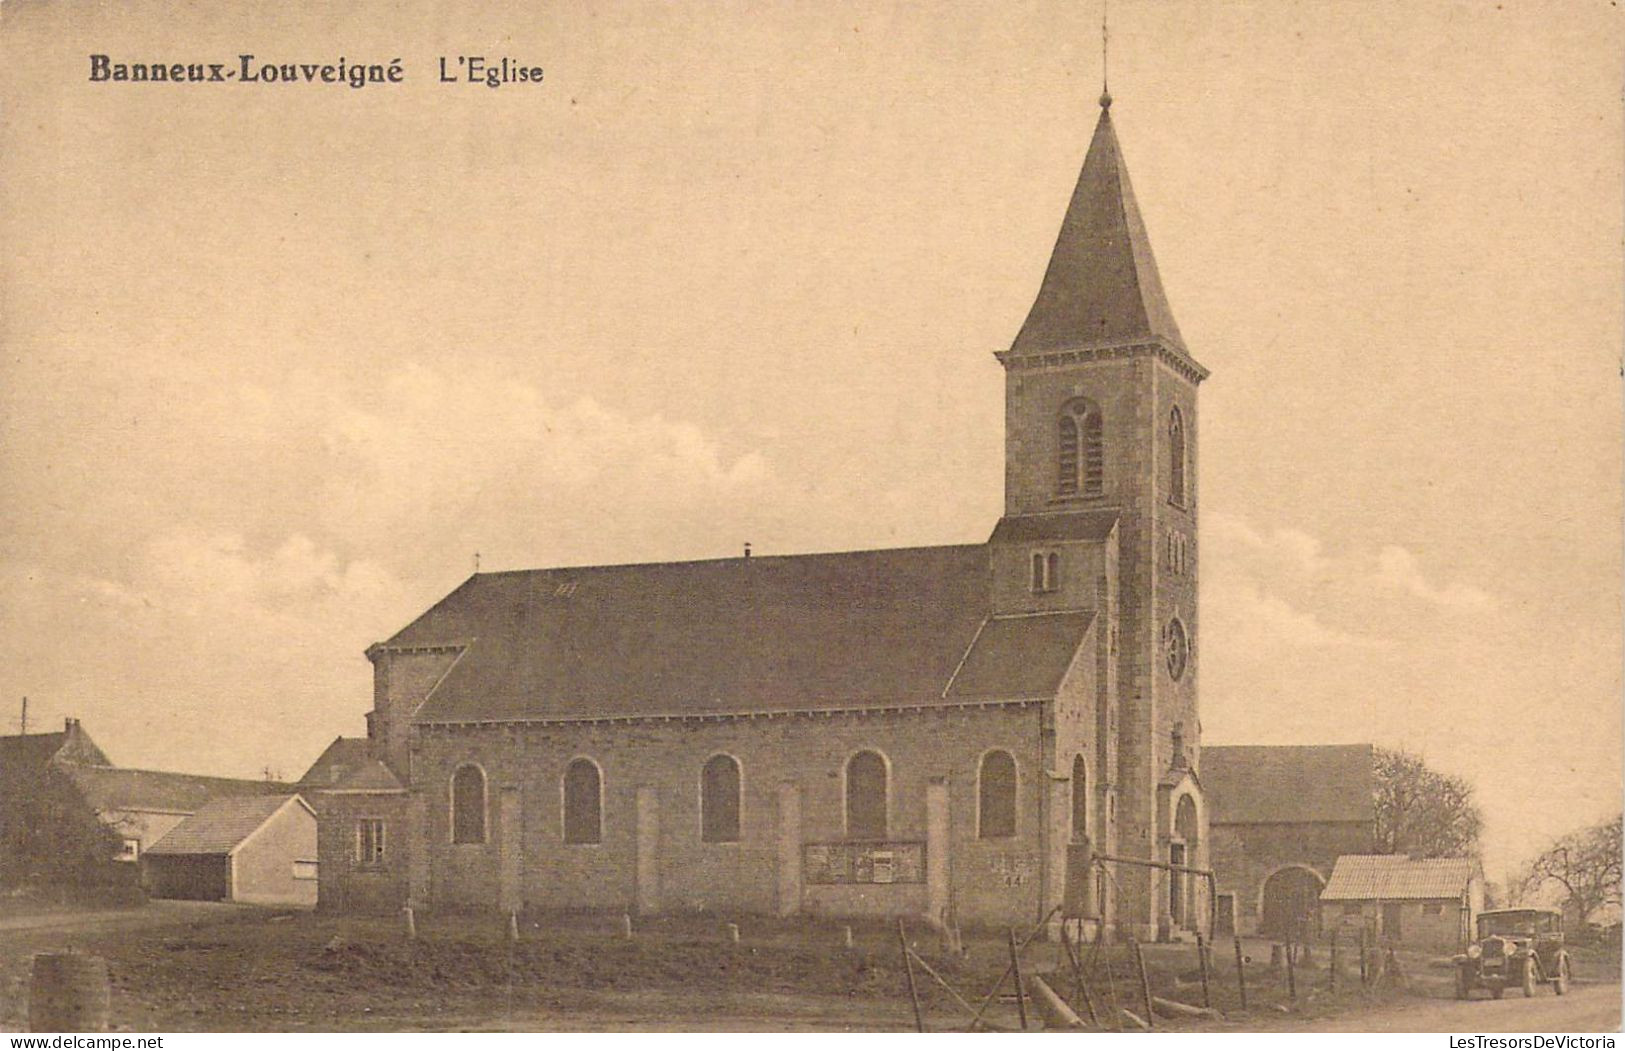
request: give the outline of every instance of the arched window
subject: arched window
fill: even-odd
[[[1103,488],[1103,425],[1100,411],[1091,401],[1079,398],[1068,402],[1062,409],[1059,426],[1058,490],[1061,495],[1100,496]]]
[[[1169,422],[1170,474],[1170,500],[1182,506],[1186,503],[1186,453],[1184,425],[1180,409],[1176,406],[1171,410]]]
[[[718,754],[707,760],[702,770],[701,787],[701,821],[702,841],[712,843],[737,842],[740,838],[741,780],[739,763],[727,754]]]
[[[592,760],[578,757],[570,763],[565,773],[563,786],[564,804],[564,842],[568,844],[599,844],[602,840],[602,787],[600,770]]]
[[[852,756],[847,763],[845,775],[846,795],[846,828],[848,837],[859,839],[884,839],[887,835],[888,772],[885,760],[878,752],[862,751]]]
[[[1010,837],[1016,835],[1016,764],[1010,753],[994,749],[983,756],[980,764],[978,780],[978,837],[984,839]]]
[[[477,766],[471,764],[458,767],[454,773],[451,782],[452,842],[456,844],[474,844],[486,842],[486,780],[483,771]]]
[[[1073,760],[1071,779],[1071,827],[1073,841],[1079,841],[1087,836],[1089,803],[1087,769],[1083,755],[1076,755]]]

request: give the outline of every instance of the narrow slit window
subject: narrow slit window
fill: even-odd
[[[1169,422],[1170,474],[1170,499],[1175,503],[1182,506],[1186,503],[1186,448],[1183,418],[1177,405],[1171,410]]]
[[[1080,841],[1088,835],[1088,781],[1086,764],[1082,755],[1074,756],[1072,767],[1071,788],[1071,816],[1072,836],[1074,841]]]

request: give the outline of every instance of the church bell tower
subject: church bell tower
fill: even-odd
[[[1206,809],[1200,793],[1199,642],[1197,607],[1198,385],[1209,374],[1188,352],[1165,296],[1112,121],[1110,96],[1102,94],[1100,115],[1034,304],[1009,350],[996,355],[1006,371],[1006,514],[994,536],[1032,548],[1007,552],[1005,576],[1024,575],[1020,581],[994,579],[999,594],[1093,609],[1110,624],[1098,741],[1087,742],[1100,761],[1094,776],[1096,844],[1111,843],[1124,856],[1196,866],[1206,859]],[[1196,927],[1208,904],[1196,881],[1155,868],[1119,866],[1114,872],[1116,925],[1142,939]],[[1081,570],[1067,574],[1068,544],[1092,544],[1113,554],[1076,558]],[[1059,551],[1062,560],[1047,580],[1049,554]]]

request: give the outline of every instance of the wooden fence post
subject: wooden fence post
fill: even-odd
[[[1014,928],[1008,930],[1008,939],[1011,967],[1014,976],[1016,1000],[1021,1028],[1024,1032],[1028,1027],[1025,999],[1025,992],[1020,967]]]
[[[1136,940],[1133,945],[1146,1013],[1147,1028],[1156,1029],[1156,1024],[1149,983],[1142,950],[1140,943]]]
[[[1200,931],[1196,937],[1197,950],[1202,989],[1202,1005],[1206,1010],[1211,1008],[1209,981],[1208,947]]]
[[[898,918],[898,937],[905,967],[907,986],[916,1023],[917,1032],[924,1033],[925,1029],[921,1007],[915,981],[911,955],[908,945],[903,920]]]
[[[1234,948],[1236,964],[1239,1004],[1242,1011],[1247,1011],[1247,1000],[1245,976],[1245,959],[1242,948],[1241,938],[1237,935],[1234,939]]]
[[[1083,969],[1077,952],[1069,937],[1067,930],[1063,925],[1062,932],[1062,941],[1074,975],[1074,998],[1082,1000],[1087,1011],[1090,1022],[1096,1028],[1100,1027],[1099,1017],[1083,976]]]

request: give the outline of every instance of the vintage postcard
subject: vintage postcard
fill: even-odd
[[[0,35],[0,1029],[41,1032],[947,1031],[1612,1033],[1620,1030],[1623,16],[1605,0],[1181,0],[309,2],[5,0]]]

